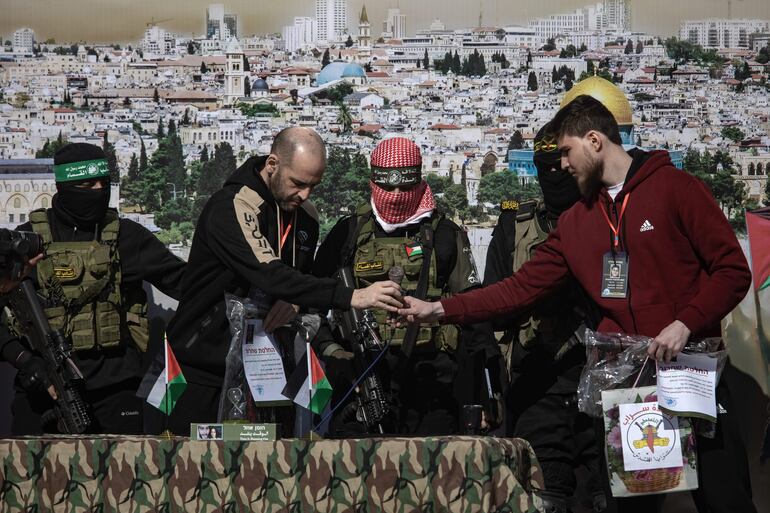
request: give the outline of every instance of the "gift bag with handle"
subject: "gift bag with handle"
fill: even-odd
[[[669,415],[658,408],[655,385],[602,391],[602,404],[605,429],[605,452],[611,490],[614,497],[626,497],[640,495],[676,492],[698,488],[696,439],[690,418]]]

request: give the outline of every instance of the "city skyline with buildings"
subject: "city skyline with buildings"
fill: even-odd
[[[147,24],[154,19],[168,20],[161,26],[166,31],[199,38],[211,29],[201,16],[209,6],[208,1],[196,0],[185,1],[171,0],[163,3],[136,0],[130,10],[125,10],[125,2],[118,0],[70,0],[65,3],[52,0],[39,0],[33,4],[24,0],[5,0],[4,16],[0,20],[0,36],[7,40],[20,27],[30,27],[42,41],[51,38],[63,41],[114,42],[127,42],[140,40]],[[355,35],[360,10],[366,3],[370,19],[375,21],[373,35],[375,39],[380,35],[379,21],[389,22],[389,9],[399,9],[406,35],[428,29],[437,17],[449,29],[476,27],[480,21],[487,26],[526,26],[533,20],[566,13],[586,7],[591,1],[569,0],[550,0],[518,2],[513,6],[501,0],[481,0],[477,2],[463,2],[428,0],[400,5],[398,1],[378,2],[355,0],[322,0],[327,7],[331,1],[332,9],[325,8],[326,17],[331,11],[340,12],[335,4],[347,4],[344,17],[337,15],[336,28]],[[696,0],[673,3],[660,0],[604,0],[608,22],[613,25],[626,23],[628,14],[633,13],[631,30],[666,36],[679,35],[681,21],[708,18],[727,19],[727,0]],[[292,24],[295,17],[318,17],[319,0],[286,0],[278,6],[262,6],[255,10],[254,4],[245,0],[232,0],[223,4],[225,13],[216,17],[220,25],[239,36],[281,32],[281,27]],[[732,18],[770,19],[770,3],[763,0],[743,0],[732,5]],[[319,33],[323,30],[323,22],[319,21]]]

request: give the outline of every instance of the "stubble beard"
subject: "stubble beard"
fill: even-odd
[[[286,189],[283,185],[282,176],[279,168],[271,178],[271,182],[269,188],[279,208],[286,212],[292,212],[298,208],[298,205],[292,203],[295,198],[286,197]]]
[[[603,169],[603,165],[599,160],[595,158],[586,151],[587,171],[584,178],[582,180],[578,179],[577,184],[582,197],[587,200],[593,199],[597,194],[602,185]]]

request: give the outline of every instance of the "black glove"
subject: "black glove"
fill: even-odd
[[[17,364],[18,373],[17,375],[19,383],[24,390],[29,393],[38,392],[46,392],[49,386],[51,386],[46,370],[45,363],[43,359],[28,352],[24,352],[19,358]]]

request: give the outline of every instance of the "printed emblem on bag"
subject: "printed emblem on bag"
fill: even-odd
[[[664,462],[676,446],[676,437],[671,435],[675,433],[676,427],[672,425],[669,417],[663,414],[651,403],[647,403],[641,408],[649,410],[640,412],[635,415],[626,415],[623,421],[625,432],[625,440],[632,456],[636,459],[646,463],[659,462]]]

